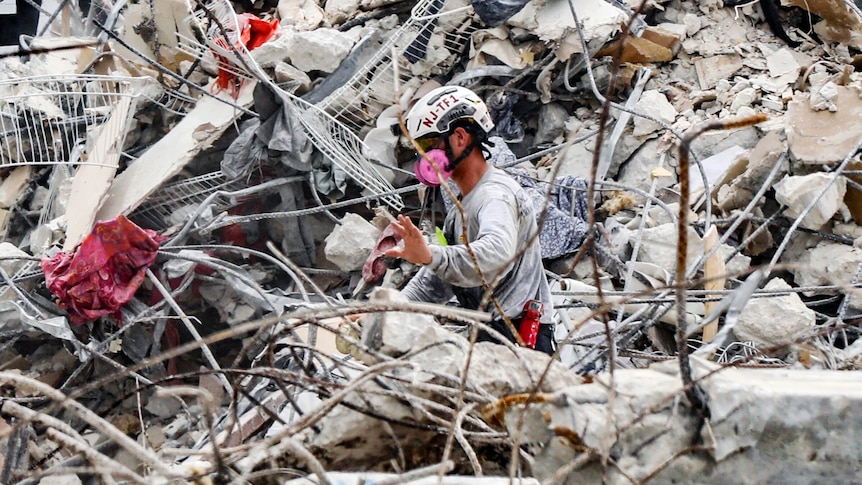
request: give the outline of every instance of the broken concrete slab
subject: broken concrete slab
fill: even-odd
[[[570,485],[601,483],[621,484],[649,478],[662,483],[688,482],[695,476],[698,483],[739,483],[752,484],[786,480],[790,475],[802,483],[818,482],[824,475],[839,481],[853,481],[861,470],[852,438],[862,430],[862,421],[845,418],[862,412],[862,394],[853,383],[862,379],[859,372],[835,373],[813,370],[799,370],[719,368],[698,359],[692,359],[694,375],[707,395],[710,419],[706,427],[697,426],[698,418],[684,399],[673,399],[682,395],[676,362],[667,362],[639,370],[617,370],[612,381],[605,375],[598,376],[598,382],[573,387],[551,395],[540,395],[526,408],[514,399],[497,403],[491,410],[501,409],[509,433],[520,437],[520,443],[535,443],[532,469],[538,479],[545,480],[566,465],[579,464],[562,482]],[[594,453],[614,453],[616,466],[603,470],[600,461],[585,459],[582,448]],[[690,453],[692,439],[703,439],[703,453]],[[609,386],[613,386],[614,398],[610,399]],[[522,420],[531,425],[517,426]],[[825,432],[810,433],[814,428]]]
[[[90,232],[97,221],[96,214],[103,199],[117,171],[125,137],[136,101],[134,96],[124,96],[118,98],[107,121],[89,134],[96,137],[87,151],[88,164],[79,168],[72,180],[71,189],[64,217],[66,224],[66,237],[62,251],[72,252]]]
[[[299,31],[313,30],[321,25],[325,19],[324,9],[316,2],[311,0],[279,0],[277,8],[282,26],[288,25]]]
[[[862,137],[856,130],[834,129],[840,126],[850,126],[862,117],[862,99],[854,89],[844,86],[837,86],[837,95],[833,101],[838,111],[816,111],[808,104],[811,94],[803,93],[797,94],[787,107],[786,120],[788,144],[794,162],[804,165],[833,165],[840,162],[851,150]]]
[[[669,48],[653,41],[646,37],[637,37],[627,36],[617,43],[609,44],[598,52],[596,56],[603,56],[612,55],[620,48],[619,44],[621,43],[622,52],[620,56],[620,62],[627,63],[647,63],[666,62],[672,60],[674,56],[673,51]]]
[[[568,2],[559,0],[546,0],[542,2],[530,2],[522,10],[512,17],[506,22],[511,26],[531,31],[546,43],[560,42],[560,46],[555,51],[558,60],[565,61],[573,55],[582,51],[580,39],[575,29],[574,18],[570,10],[575,9],[583,26],[583,34],[589,47],[594,45],[603,43],[621,28],[628,19],[624,11],[607,2],[596,3],[588,0],[574,0],[570,6]]]
[[[802,221],[801,226],[810,229],[819,229],[829,221],[843,206],[843,201],[846,191],[846,179],[842,177],[836,177],[832,174],[824,173],[815,173],[810,175],[794,176],[788,176],[775,184],[775,197],[778,202],[786,206],[785,215],[792,219],[798,218],[807,207],[824,189],[826,191]]]
[[[730,210],[747,206],[765,181],[785,150],[785,145],[778,132],[768,132],[748,154],[743,173],[731,177],[728,184],[719,186],[717,200],[718,206],[722,211],[729,212]],[[785,159],[782,166],[778,168],[773,178],[773,182],[782,179],[789,169],[789,162]]]
[[[0,182],[0,208],[7,209],[11,207],[21,195],[21,191],[30,180],[32,173],[32,167],[28,165],[16,168]]]
[[[725,54],[698,59],[694,61],[700,87],[703,90],[708,90],[714,88],[720,80],[727,79],[743,67],[741,56],[734,54]]]
[[[288,49],[290,56],[290,63],[295,67],[307,73],[317,71],[328,73],[334,72],[350,52],[357,39],[351,34],[334,29],[324,28],[320,28],[310,31],[298,32],[290,38]]]

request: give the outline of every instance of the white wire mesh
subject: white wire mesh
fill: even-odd
[[[374,56],[363,66],[356,71],[349,80],[317,105],[350,128],[355,134],[360,134],[373,123],[384,109],[396,103],[399,93],[417,87],[432,76],[447,73],[467,46],[477,24],[472,21],[472,10],[466,0],[420,0],[413,9],[410,18],[384,42]]]
[[[301,99],[274,83],[255,61],[238,38],[240,23],[229,2],[221,0],[208,4],[207,8],[219,21],[210,27],[207,35],[209,47],[215,49],[218,54],[230,60],[230,72],[238,75],[239,79],[253,77],[266,84],[283,99],[285,105],[289,106],[300,122],[314,145],[330,161],[368,191],[399,212],[403,207],[403,202],[392,186],[366,157],[366,148],[362,140],[347,126],[340,122],[317,106]],[[184,39],[190,53],[197,52],[196,56],[203,56],[201,44],[191,39]],[[226,47],[233,44],[239,56]],[[232,38],[225,42],[224,31]],[[193,20],[203,25],[203,19]]]
[[[141,86],[148,78],[122,78],[93,75],[64,75],[60,76],[42,76],[0,81],[0,168],[14,166],[38,164],[87,164],[87,147],[88,135],[110,118],[114,107],[121,97],[137,97]],[[112,123],[115,132],[107,135],[113,140],[119,140],[116,146],[121,146],[126,134],[127,123]],[[129,110],[129,117],[134,116],[134,110]]]
[[[164,186],[148,198],[147,202],[132,214],[132,219],[150,228],[164,229],[170,225],[172,216],[180,211],[201,203],[213,193],[219,190],[237,190],[244,186],[243,180],[231,180],[220,171],[215,171]]]

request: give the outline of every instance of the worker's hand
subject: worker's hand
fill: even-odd
[[[427,244],[424,236],[408,217],[399,214],[398,220],[391,223],[403,240],[403,249],[397,246],[390,249],[385,252],[386,256],[402,258],[412,263],[425,265],[431,263],[432,257],[431,251]]]

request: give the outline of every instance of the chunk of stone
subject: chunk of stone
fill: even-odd
[[[144,409],[155,416],[162,418],[173,418],[178,414],[182,406],[182,401],[173,396],[165,396],[151,395]]]
[[[620,167],[617,181],[625,185],[635,187],[645,191],[649,191],[654,178],[657,180],[656,185],[657,189],[667,188],[673,186],[676,182],[677,177],[673,173],[674,176],[652,177],[653,172],[659,165],[660,156],[657,152],[660,144],[659,140],[655,139],[646,142]],[[642,202],[645,198],[635,193],[635,201]]]
[[[675,223],[667,223],[655,227],[644,229],[640,249],[637,260],[654,264],[673,274],[676,260],[676,254],[677,232]],[[687,270],[689,272],[703,253],[704,242],[692,227],[688,227]],[[727,264],[726,268],[729,273],[739,273],[748,269],[750,262],[750,258],[737,253]],[[733,248],[725,244],[721,249],[722,255],[729,256],[734,252]]]
[[[838,107],[838,111],[814,111],[809,104],[809,94],[801,93],[788,103],[786,115],[787,144],[796,163],[818,165],[824,164],[831,165],[839,163],[853,148],[860,138],[857,130],[835,128],[855,126],[862,117],[862,99],[853,88],[846,86],[837,86],[838,93],[833,103]]]
[[[12,206],[21,194],[22,189],[30,180],[32,171],[32,167],[28,165],[15,168],[5,177],[0,185],[0,208],[6,209]]]
[[[727,79],[743,67],[742,58],[736,54],[724,54],[720,55],[697,59],[694,63],[701,90],[708,90],[714,88],[719,81]]]
[[[0,265],[6,273],[12,276],[25,264],[30,257],[30,255],[20,249],[10,242],[2,242],[0,245]]]
[[[325,3],[324,10],[327,22],[332,25],[336,25],[342,23],[358,13],[360,6],[360,2],[356,0],[327,0]]]
[[[801,68],[800,59],[797,58],[793,51],[785,47],[771,52],[764,52],[766,59],[766,66],[769,74],[769,78],[763,81],[763,89],[769,92],[776,93],[782,91],[795,82]]]
[[[663,24],[653,27],[648,27],[642,32],[641,37],[669,49],[674,53],[678,51],[681,41],[686,37],[686,30],[684,25],[676,24]]]
[[[795,259],[794,264],[790,266],[790,270],[793,274],[795,283],[800,286],[806,287],[831,285],[848,286],[853,283],[859,263],[862,259],[862,249],[842,244],[827,242],[822,242],[816,246],[802,253],[801,257]]]
[[[553,142],[559,137],[564,135],[565,124],[569,117],[568,111],[564,106],[559,103],[550,103],[542,105],[539,111],[539,120],[534,142],[538,145]]]
[[[783,179],[775,185],[775,197],[778,202],[786,206],[785,215],[794,219],[800,216],[803,211],[835,177],[831,174],[825,173],[815,173],[810,175],[798,176],[789,176]],[[837,177],[803,220],[800,226],[810,229],[819,229],[830,220],[843,205],[843,199],[846,192],[846,180],[842,177]]]
[[[822,111],[827,110],[831,112],[835,112],[839,109],[835,102],[838,96],[838,86],[834,83],[830,81],[812,90],[809,100],[810,107],[815,111]]]
[[[267,42],[250,52],[253,59],[263,68],[270,68],[282,62],[288,61],[293,47],[293,39],[296,34],[295,30],[289,27],[284,27],[279,30],[278,37],[272,38]]]
[[[643,37],[627,36],[620,41],[622,44],[622,52],[620,56],[620,62],[627,63],[641,63],[666,62],[673,59],[673,51],[669,48],[656,43],[647,38]],[[619,42],[610,44],[598,52],[597,56],[613,55],[615,51],[619,48]]]
[[[276,82],[282,85],[286,85],[293,88],[296,95],[301,95],[309,91],[311,87],[311,80],[307,74],[288,63],[284,62],[280,62],[276,64],[274,72]]]
[[[353,271],[360,270],[368,256],[373,249],[380,232],[375,226],[357,214],[349,213],[342,219],[342,224],[338,225],[325,239],[325,254],[328,260],[337,265],[342,271]]]
[[[445,338],[444,330],[431,315],[402,312],[375,312],[364,317],[362,321],[362,344],[372,350],[390,357],[399,357],[407,353],[414,345],[417,340],[428,339],[432,340]],[[397,290],[390,288],[376,288],[370,297],[370,301],[378,303],[406,303],[407,299]],[[422,334],[429,331],[429,335]]]
[[[325,15],[324,11],[316,1],[310,0],[279,0],[277,8],[282,26],[289,25],[300,31],[306,31],[315,29],[323,23]]]
[[[290,63],[304,72],[321,71],[327,73],[332,73],[349,53],[355,42],[355,38],[348,33],[329,28],[321,28],[311,31],[297,32],[290,45]]]
[[[751,149],[755,147],[761,138],[756,128],[752,127],[745,127],[734,130],[721,130],[708,132],[701,135],[691,142],[691,150],[702,160],[724,151],[736,145],[745,149]]]
[[[733,209],[745,207],[760,188],[776,163],[778,163],[781,154],[785,148],[778,132],[770,132],[763,137],[757,145],[749,154],[747,164],[743,173],[733,178],[730,183],[719,188],[718,197],[718,205],[721,210],[728,212]],[[788,172],[789,162],[785,159],[782,166],[774,176],[773,181],[779,180]]]
[[[809,334],[813,331],[816,319],[815,312],[807,307],[797,293],[791,292],[785,295],[770,296],[763,298],[752,298],[743,309],[736,325],[733,329],[734,334],[742,340],[752,341],[766,347],[790,343]],[[768,292],[773,291],[792,290],[791,286],[781,278],[774,278],[763,289]]]
[[[595,144],[593,140],[587,140],[582,142],[573,144],[561,152],[555,163],[561,164],[556,176],[562,177],[571,175],[589,179],[591,163],[593,156],[592,150]],[[538,174],[550,177],[550,167],[539,167]]]
[[[686,30],[689,37],[694,36],[702,27],[702,22],[701,17],[692,13],[688,13],[683,16],[682,23],[686,26]]]
[[[757,90],[751,87],[743,89],[735,95],[730,107],[730,111],[736,113],[743,107],[750,107],[757,101],[758,97]]]
[[[671,103],[667,100],[666,96],[657,90],[650,90],[644,92],[634,108],[638,111],[650,115],[655,118],[669,124],[673,123],[678,113]],[[654,121],[639,117],[635,117],[633,135],[640,136],[651,134],[659,129],[660,125]]]

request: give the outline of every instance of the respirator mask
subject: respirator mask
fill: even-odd
[[[420,183],[429,187],[437,187],[450,178],[454,170],[454,167],[443,149],[436,148],[426,151],[424,156],[419,154],[416,162],[414,166],[414,171]],[[436,171],[434,165],[436,165]]]

